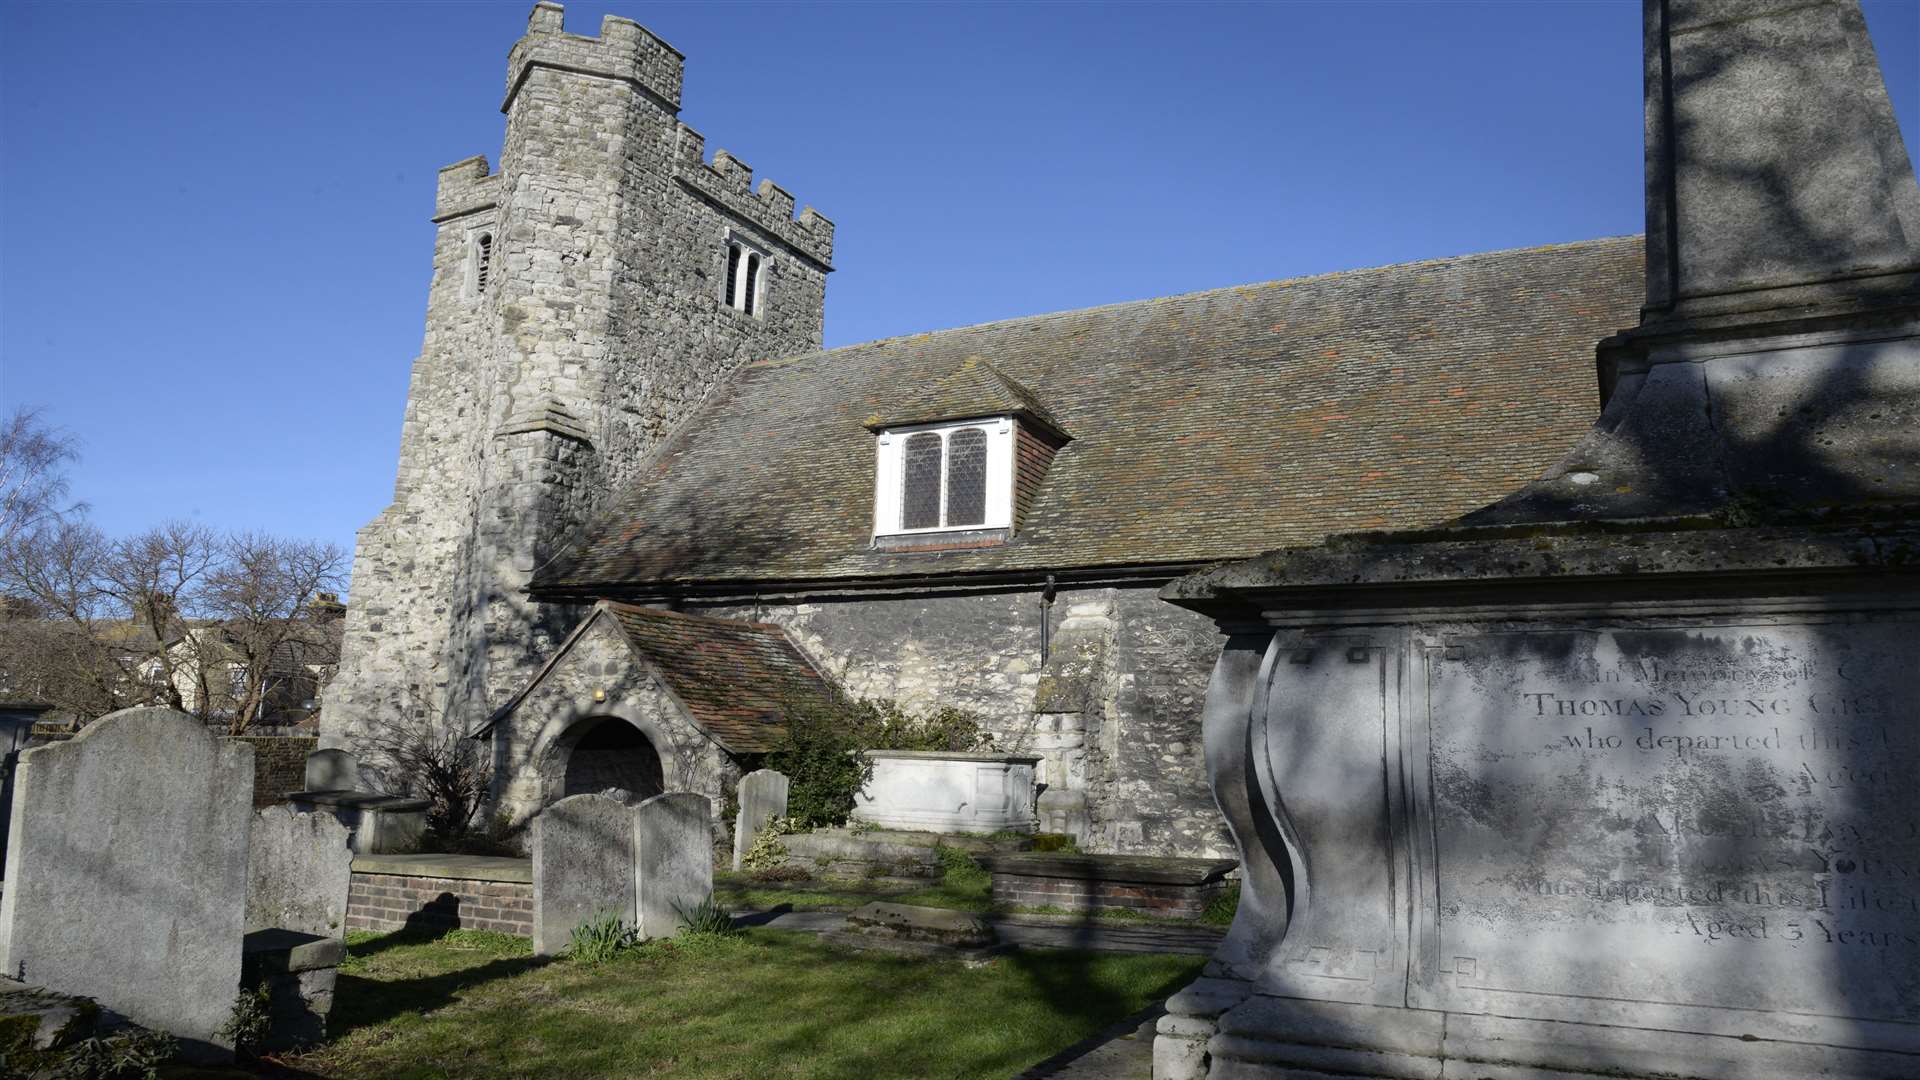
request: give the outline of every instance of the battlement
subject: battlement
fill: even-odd
[[[490,172],[488,160],[484,155],[476,155],[439,169],[433,221],[439,223],[498,206],[501,174]]]
[[[724,150],[716,150],[710,163],[705,160],[705,137],[682,122],[677,131],[673,177],[682,184],[781,241],[830,270],[834,231],[834,223],[809,205],[795,218],[795,197],[768,179],[762,179],[756,191],[752,185],[752,167]]]
[[[598,38],[565,33],[563,5],[541,0],[530,13],[527,32],[510,50],[503,114],[507,112],[529,73],[540,67],[627,82],[675,114],[680,108],[684,55],[633,20],[608,15],[603,19]]]

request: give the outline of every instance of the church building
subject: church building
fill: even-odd
[[[393,503],[359,534],[342,665],[322,712],[325,744],[350,747],[407,714],[491,743],[498,805],[520,819],[575,791],[686,789],[723,801],[734,780],[780,740],[780,702],[835,691],[896,700],[911,711],[956,704],[983,716],[1000,749],[1039,756],[1040,821],[1096,852],[1200,855],[1234,850],[1207,784],[1200,718],[1222,628],[1157,596],[1171,579],[1211,564],[1350,532],[1415,529],[1453,518],[1545,473],[1585,432],[1602,405],[1594,342],[1638,321],[1645,262],[1640,238],[1622,237],[1284,280],[820,349],[835,224],[748,167],[679,121],[682,55],[635,23],[608,16],[596,38],[565,33],[559,4],[540,2],[508,60],[500,168],[474,157],[441,170],[425,342],[413,369]]]

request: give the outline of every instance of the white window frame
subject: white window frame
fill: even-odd
[[[770,263],[766,249],[737,231],[728,230],[723,241],[720,280],[721,304],[743,316],[758,319],[765,315],[766,283]],[[728,289],[726,263],[734,246],[740,248],[739,267],[730,293]],[[757,256],[759,261],[758,270],[749,283],[747,269],[749,256]],[[752,312],[747,309],[748,287],[752,288]]]
[[[876,438],[876,473],[874,531],[875,537],[1006,529],[1011,528],[1015,461],[1015,423],[1010,416],[968,421],[909,425],[883,429]],[[983,522],[961,525],[944,525],[912,529],[902,528],[904,451],[908,437],[925,432],[940,434],[942,441],[942,464],[940,482],[941,520],[945,522],[948,481],[947,441],[954,432],[969,428],[981,429],[987,436],[985,516]]]

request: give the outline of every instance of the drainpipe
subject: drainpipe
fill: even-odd
[[[1041,667],[1045,667],[1050,659],[1051,631],[1051,609],[1057,592],[1055,575],[1049,574],[1039,597],[1040,609],[1040,635],[1041,647],[1040,651]]]

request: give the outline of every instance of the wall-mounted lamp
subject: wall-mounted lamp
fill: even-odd
[[[592,695],[593,699],[597,704],[606,701],[606,691],[602,688],[595,688]]]

